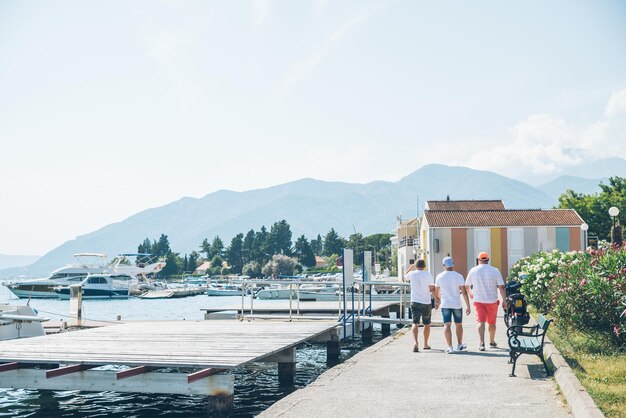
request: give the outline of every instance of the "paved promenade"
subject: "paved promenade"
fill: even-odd
[[[321,375],[316,381],[279,401],[263,413],[262,417],[408,417],[414,416],[435,417],[555,417],[568,416],[569,412],[557,390],[553,379],[545,377],[543,367],[535,356],[523,356],[519,359],[515,378],[509,377],[510,369],[507,349],[488,349],[484,352],[478,352],[478,337],[475,327],[474,314],[464,318],[465,340],[468,344],[469,352],[444,354],[445,344],[442,327],[432,327],[430,343],[432,350],[412,353],[413,344],[410,332],[401,332],[380,342]],[[498,317],[496,341],[501,347],[506,347],[506,331],[501,317]],[[436,311],[433,321],[441,321],[440,311]],[[422,343],[420,330],[420,348]]]

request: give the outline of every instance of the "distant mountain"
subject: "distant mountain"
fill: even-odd
[[[619,157],[612,157],[608,158],[603,158],[583,163],[576,166],[565,169],[562,174],[564,175],[580,177],[589,179],[606,178],[614,176],[626,177],[626,160]]]
[[[572,176],[562,176],[549,182],[537,187],[539,189],[555,199],[567,190],[570,189],[580,193],[588,194],[599,193],[600,189],[599,185],[601,182],[608,185],[608,177],[595,179],[591,179]]]
[[[599,179],[604,179],[615,176],[626,177],[626,160],[619,157],[611,157],[585,161],[576,165],[563,168],[557,172],[550,175],[544,175],[524,173],[523,180],[537,187],[541,188],[545,185],[556,181],[555,186],[558,186],[561,177],[574,177],[580,179],[594,180]],[[586,186],[582,182],[581,186]],[[573,184],[578,185],[575,181]]]
[[[502,199],[508,208],[550,208],[557,202],[550,195],[527,184],[491,172],[435,164],[425,166],[396,182],[377,181],[365,184],[355,184],[304,179],[268,188],[242,192],[221,190],[199,198],[184,198],[161,207],[142,211],[121,222],[108,225],[100,229],[67,242],[48,253],[31,266],[0,271],[0,277],[23,275],[44,275],[72,261],[72,254],[80,252],[102,252],[110,255],[137,250],[137,245],[147,237],[157,240],[161,233],[168,235],[173,251],[188,253],[198,248],[203,239],[219,235],[227,245],[235,234],[253,229],[257,230],[263,225],[269,227],[273,222],[284,219],[291,225],[294,238],[303,234],[312,239],[319,233],[323,235],[332,227],[341,235],[347,236],[356,231],[365,234],[393,231],[398,214],[406,218],[416,216],[418,205],[422,208],[426,200],[451,198],[456,199]]]
[[[0,269],[12,267],[18,267],[27,266],[35,262],[41,256],[19,255],[10,255],[0,254]]]

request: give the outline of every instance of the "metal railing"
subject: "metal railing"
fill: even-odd
[[[301,286],[306,285],[337,285],[337,318],[341,320],[342,312],[349,312],[359,318],[363,316],[372,316],[372,303],[378,301],[395,301],[394,295],[398,296],[400,319],[405,319],[405,309],[410,303],[409,283],[401,282],[365,281],[355,278],[353,286],[346,290],[346,302],[351,302],[351,307],[343,306],[344,299],[342,289],[342,281],[325,281],[292,279],[271,280],[246,279],[238,281],[229,281],[241,285],[241,318],[254,315],[254,303],[256,292],[260,291],[259,286],[281,285],[276,291],[288,291],[289,308],[287,317],[290,321],[298,317],[311,319],[311,316],[301,317]],[[383,293],[371,294],[375,286],[384,286],[399,289],[391,293]],[[246,297],[250,298],[249,309],[246,309]]]

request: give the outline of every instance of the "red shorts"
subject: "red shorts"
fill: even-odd
[[[473,302],[476,313],[477,322],[482,323],[487,322],[488,324],[495,325],[496,323],[497,312],[499,304],[499,301],[492,303],[487,303]]]

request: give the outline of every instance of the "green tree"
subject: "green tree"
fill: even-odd
[[[271,258],[269,246],[269,233],[264,225],[260,230],[256,233],[254,242],[255,248],[254,252],[256,256],[253,261],[257,261],[261,264],[265,264],[264,263]]]
[[[242,274],[248,276],[252,278],[256,278],[261,277],[262,273],[262,269],[261,265],[257,262],[256,261],[252,261],[245,264],[242,269]]]
[[[198,266],[198,262],[200,257],[197,251],[192,251],[190,255],[189,255],[187,267],[186,271],[193,272],[195,271]]]
[[[387,262],[391,255],[391,243],[390,238],[394,235],[386,233],[379,233],[364,237],[363,241],[364,241],[363,247],[364,251],[373,251],[373,257],[374,263],[381,263],[381,270],[389,266]]]
[[[350,235],[346,246],[354,251],[354,261],[355,265],[362,265],[362,261],[363,255],[362,253],[364,249],[364,240],[363,235],[359,233],[354,234]]]
[[[218,256],[223,257],[224,255],[224,251],[225,247],[223,242],[219,236],[216,236],[212,241],[210,250],[211,252],[211,258]]]
[[[312,251],[313,251],[314,255],[319,256],[323,255],[322,254],[322,250],[323,244],[322,238],[320,234],[318,234],[316,239],[312,239],[310,243]]]
[[[286,220],[282,220],[274,223],[271,227],[269,235],[269,250],[272,255],[277,254],[291,255],[292,249],[292,233],[289,225]]]
[[[315,254],[314,254],[310,244],[304,235],[301,235],[296,241],[294,251],[295,255],[300,263],[305,266],[309,268],[316,266]]]
[[[206,259],[209,260],[214,256],[211,252],[211,245],[207,238],[205,238],[200,246],[200,252],[204,254]]]
[[[572,190],[568,190],[559,196],[559,201],[558,208],[564,208],[575,209],[578,213],[589,226],[588,235],[592,236],[596,235],[601,239],[610,239],[610,233],[612,226],[612,219],[608,214],[609,207],[616,206],[621,210],[617,220],[623,226],[626,222],[626,178],[616,177],[610,177],[608,185],[600,184],[601,192],[598,194],[588,194],[578,193]]]
[[[151,254],[155,255],[156,241],[152,241],[148,238],[144,238],[146,239],[138,246],[138,254]],[[146,263],[150,261],[151,257],[147,256],[138,256],[136,262],[139,263]]]
[[[183,273],[189,271],[188,266],[188,258],[186,253],[185,255],[181,261],[181,270]]]
[[[239,233],[232,238],[230,245],[226,251],[226,259],[229,264],[231,268],[231,272],[236,273],[241,273],[244,262],[243,261],[243,239],[244,237],[242,233]]]
[[[281,254],[277,254],[272,257],[272,259],[263,267],[262,271],[263,275],[276,277],[282,275],[292,275],[298,264],[297,259]]]
[[[244,238],[242,246],[242,256],[244,263],[247,263],[253,261],[257,258],[258,254],[255,254],[255,232],[252,228],[251,230],[247,232]]]
[[[158,274],[159,277],[169,277],[181,274],[182,270],[182,260],[179,256],[179,254],[170,251],[166,256],[166,264],[163,268]]]
[[[345,240],[340,237],[332,227],[331,230],[326,234],[324,238],[323,249],[323,255],[329,256],[333,254],[342,255],[342,251],[346,244]]]
[[[153,253],[154,254],[158,256],[165,256],[171,253],[171,250],[168,238],[168,236],[162,233],[157,243]]]

